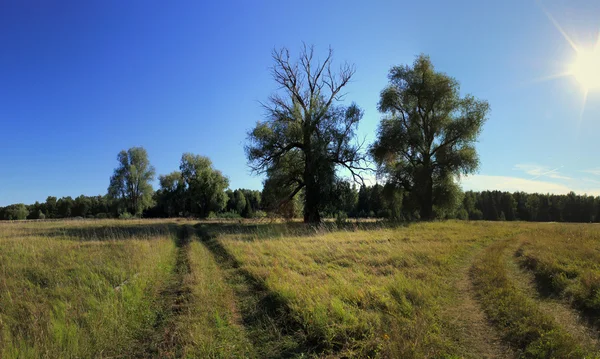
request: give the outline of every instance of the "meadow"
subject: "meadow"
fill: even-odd
[[[599,358],[598,329],[600,325],[600,226],[589,224],[451,221],[395,225],[383,222],[326,223],[318,227],[294,223],[239,221],[197,221],[177,219],[169,220],[122,220],[24,221],[0,223],[0,358]]]

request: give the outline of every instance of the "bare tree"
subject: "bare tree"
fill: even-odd
[[[270,96],[267,103],[263,105],[266,110],[266,120],[257,123],[256,127],[248,134],[247,155],[252,170],[257,173],[266,173],[271,180],[275,179],[288,194],[282,198],[283,201],[293,199],[301,190],[305,190],[304,221],[308,223],[320,222],[320,210],[331,192],[338,168],[347,169],[355,181],[362,181],[362,174],[367,170],[361,144],[355,143],[355,131],[363,114],[360,108],[353,103],[349,106],[341,105],[345,94],[341,91],[349,82],[355,72],[354,66],[344,63],[336,73],[332,67],[333,50],[329,49],[327,56],[322,62],[315,59],[313,46],[308,47],[304,45],[298,61],[291,61],[289,51],[285,48],[273,51],[274,64],[272,74],[275,81],[280,86],[279,91]]]

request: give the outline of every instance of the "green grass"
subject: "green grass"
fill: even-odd
[[[505,262],[505,258],[508,245],[508,241],[499,241],[489,246],[481,257],[475,262],[472,272],[474,283],[481,299],[482,305],[489,317],[508,342],[513,344],[522,358],[578,358],[591,357],[576,343],[575,339],[558,325],[552,318],[550,314],[542,311],[533,299],[524,294],[513,281],[510,277]]]
[[[233,291],[226,283],[222,272],[208,249],[200,243],[196,241],[190,244],[189,259],[191,270],[185,277],[185,285],[191,289],[192,300],[184,313],[178,326],[178,330],[184,337],[185,346],[182,351],[182,355],[187,358],[241,358],[252,355],[253,349],[242,328],[240,315],[237,311]]]
[[[156,303],[161,282],[168,279],[174,263],[174,244],[170,237],[162,235],[142,240],[115,241],[108,239],[101,241],[79,241],[60,236],[46,237],[37,234],[14,236],[14,229],[10,228],[0,234],[0,358],[111,357],[121,355],[134,356],[145,336],[156,320],[160,306]]]
[[[342,353],[351,357],[393,357],[414,358],[458,355],[453,340],[453,328],[447,326],[438,314],[444,306],[451,304],[455,294],[449,275],[459,267],[472,251],[495,238],[515,233],[520,229],[507,224],[449,223],[422,224],[392,229],[345,231],[314,231],[312,235],[296,236],[276,236],[281,231],[279,227],[274,228],[275,235],[270,235],[265,227],[259,237],[252,233],[222,234],[218,238],[228,252],[240,262],[240,266],[281,298],[288,305],[295,320],[301,323],[310,342],[323,347],[326,353]]]
[[[588,226],[576,225],[551,225],[546,228],[542,227],[522,238],[522,244],[517,254],[520,263],[535,274],[538,286],[547,295],[555,295],[563,298],[568,301],[598,326],[600,317],[600,227],[593,225]]]

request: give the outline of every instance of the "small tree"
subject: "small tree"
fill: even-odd
[[[150,182],[154,179],[155,173],[154,167],[150,165],[147,152],[143,147],[133,147],[126,151],[121,151],[117,157],[119,164],[110,180],[110,184],[108,190],[108,194],[111,199],[115,201],[127,211],[132,214],[141,215],[142,211],[152,205],[153,188]]]
[[[292,62],[286,48],[273,52],[274,65],[272,69],[273,78],[283,92],[273,94],[266,105],[267,119],[258,123],[248,136],[247,154],[252,170],[258,173],[266,173],[270,181],[278,181],[278,186],[289,190],[281,194],[280,205],[293,199],[300,191],[304,189],[304,222],[320,222],[320,212],[324,205],[322,201],[333,187],[336,176],[336,167],[344,168],[352,174],[355,179],[360,179],[362,157],[359,146],[353,143],[356,128],[362,116],[362,111],[354,104],[344,106],[339,104],[343,97],[342,89],[347,85],[354,73],[354,67],[344,64],[336,74],[332,68],[332,49],[322,63],[315,60],[313,48],[305,46],[297,62]]]
[[[455,179],[456,175],[472,173],[478,166],[478,158],[474,145],[489,112],[488,102],[479,100],[469,95],[461,98],[458,82],[444,73],[436,72],[428,56],[422,55],[417,58],[412,66],[398,66],[391,69],[389,75],[390,84],[381,92],[379,110],[387,116],[380,123],[378,137],[370,151],[388,180],[403,188],[419,211],[421,219],[428,220],[434,218],[434,206],[438,206],[437,211],[443,214],[445,205],[455,205]]]

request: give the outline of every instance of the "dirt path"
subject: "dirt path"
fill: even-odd
[[[444,311],[444,315],[448,316],[452,329],[456,331],[455,336],[459,339],[458,344],[461,353],[467,358],[496,358],[500,359],[515,358],[515,354],[511,348],[503,342],[500,336],[490,323],[476,298],[475,290],[471,278],[470,271],[473,260],[486,248],[480,248],[474,254],[467,259],[465,264],[455,275],[457,279],[454,284],[457,293],[454,305],[448,308]]]

